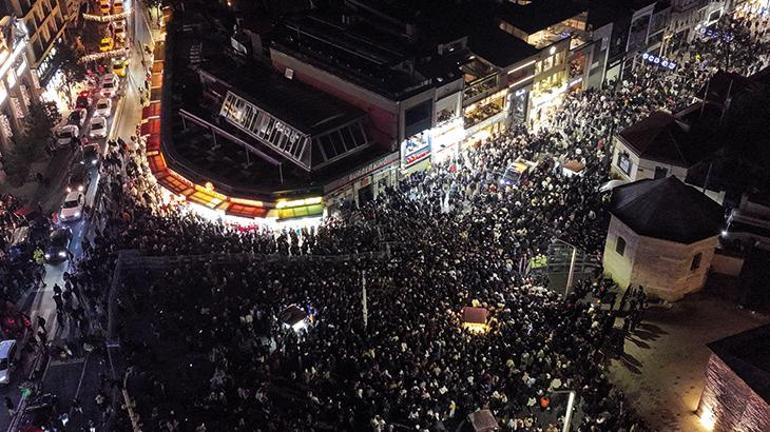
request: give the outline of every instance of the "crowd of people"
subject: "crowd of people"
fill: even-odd
[[[3,194],[0,198],[0,303],[10,305],[18,301],[25,291],[42,280],[43,270],[42,261],[33,259],[37,248],[46,238],[48,225],[40,214],[31,209],[23,207],[22,202],[11,194]],[[3,314],[3,334],[11,329],[6,328],[7,315]]]
[[[468,414],[487,408],[505,431],[558,431],[565,409],[559,398],[566,391],[577,392],[576,424],[579,431],[644,431],[644,427],[608,380],[603,360],[614,325],[614,313],[598,307],[595,300],[608,290],[604,283],[581,280],[567,297],[547,289],[542,276],[524,272],[520,263],[544,253],[554,239],[564,240],[593,255],[601,251],[608,221],[599,187],[607,178],[608,140],[612,133],[657,109],[673,109],[690,102],[695,91],[719,68],[747,73],[763,65],[766,59],[746,51],[767,48],[764,30],[727,15],[718,24],[744,45],[695,42],[683,50],[700,52],[674,73],[645,65],[608,88],[570,95],[551,121],[534,132],[520,125],[479,143],[425,172],[413,174],[359,208],[347,208],[317,228],[274,232],[265,228],[246,229],[206,220],[162,194],[148,168],[140,139],[111,144],[103,166],[105,203],[92,210],[100,224],[64,288],[83,300],[83,316],[92,332],[107,328],[106,299],[119,249],[138,249],[143,256],[204,255],[166,268],[129,271],[120,286],[118,332],[132,377],[127,382],[144,430],[163,431],[424,431],[456,430]],[[461,309],[468,306],[484,307],[490,316],[486,333],[471,333],[463,328]],[[504,182],[504,173],[517,158],[537,164],[514,183]],[[291,305],[305,312],[307,327],[298,331],[281,317]],[[645,294],[637,288],[628,300],[637,312]],[[566,175],[564,165],[573,160],[585,168],[578,174]],[[104,420],[109,412],[107,389],[99,394]],[[127,417],[116,428],[130,428]],[[213,259],[231,253],[232,261]],[[641,319],[636,311],[629,327]]]

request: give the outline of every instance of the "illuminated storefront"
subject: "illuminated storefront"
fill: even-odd
[[[429,164],[431,152],[432,135],[430,130],[426,130],[405,140],[401,143],[401,169],[406,172],[412,172],[418,169],[424,168],[423,164]]]

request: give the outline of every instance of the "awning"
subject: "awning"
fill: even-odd
[[[152,88],[151,91],[150,97],[150,101],[160,101],[161,99],[162,94],[162,90],[159,86],[158,88]]]
[[[143,108],[142,113],[142,119],[147,119],[160,117],[161,111],[161,105],[160,101],[152,101],[148,107]]]
[[[152,152],[159,152],[161,144],[160,134],[152,134],[147,138],[146,149],[148,154]]]
[[[151,79],[151,88],[153,89],[162,87],[163,83],[163,74],[159,74],[153,73]]]
[[[229,207],[226,210],[226,214],[234,216],[249,218],[264,218],[267,213],[267,209],[263,207],[252,206],[234,203],[230,203]]]
[[[157,177],[161,177],[161,174],[168,175],[168,173],[162,173],[167,170],[167,166],[164,158],[162,154],[156,153],[158,154],[152,155],[153,156],[148,155],[147,160],[152,173]]]
[[[140,132],[140,136],[146,136],[155,134],[160,135],[161,123],[159,118],[152,118],[146,122],[141,125]]]

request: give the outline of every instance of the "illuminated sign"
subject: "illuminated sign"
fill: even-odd
[[[675,70],[677,68],[677,64],[673,61],[664,57],[662,57],[647,53],[642,54],[642,59],[650,63],[663,68],[671,70]]]
[[[426,131],[403,141],[401,146],[402,162],[401,160],[402,169],[405,169],[429,157],[431,153],[431,143],[432,139],[431,134]]]
[[[716,38],[720,38],[727,42],[731,42],[735,37],[730,33],[716,30],[709,29],[708,27],[700,27],[700,33],[707,39]]]

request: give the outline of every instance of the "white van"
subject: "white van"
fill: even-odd
[[[9,384],[12,371],[15,362],[16,350],[16,340],[5,340],[0,343],[0,385],[5,385]]]
[[[727,221],[727,225],[721,234],[721,241],[725,244],[744,247],[749,247],[759,243],[770,245],[770,220],[748,214],[739,210],[733,210],[730,215]]]

